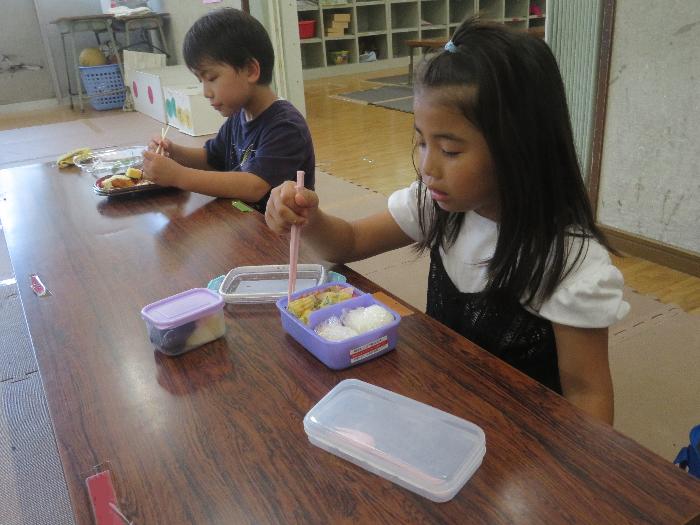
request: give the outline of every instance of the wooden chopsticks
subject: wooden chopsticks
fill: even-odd
[[[160,153],[162,145],[162,140],[164,140],[170,128],[170,127],[169,123],[165,128],[161,128],[161,142],[158,146],[155,153],[158,154]]]

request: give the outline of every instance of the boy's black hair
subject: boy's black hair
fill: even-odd
[[[563,279],[585,255],[588,237],[595,237],[605,248],[611,248],[595,223],[576,154],[563,82],[556,60],[547,44],[539,38],[495,24],[486,24],[470,18],[461,24],[452,38],[452,51],[442,51],[421,65],[415,80],[416,96],[423,90],[444,90],[446,104],[454,105],[483,134],[493,159],[501,206],[498,239],[493,257],[488,263],[488,281],[484,295],[500,289],[528,303],[549,297]],[[434,203],[430,207],[422,181],[419,193],[420,225],[425,237],[416,247],[421,251],[440,245],[446,247],[454,243],[464,219],[464,213],[445,212]],[[573,237],[582,237],[576,252],[569,257]]]
[[[260,77],[257,84],[266,85],[271,84],[274,61],[274,51],[270,38],[262,24],[252,16],[240,10],[232,8],[219,8],[211,11],[197,20],[187,32],[183,45],[183,53],[186,64],[191,70],[197,69],[205,61],[225,63],[239,70],[245,67],[253,59],[257,60],[260,66]]]

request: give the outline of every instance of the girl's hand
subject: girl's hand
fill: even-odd
[[[284,233],[289,231],[292,225],[304,226],[309,223],[318,211],[319,200],[316,193],[305,188],[298,191],[293,181],[287,181],[272,190],[266,207],[265,220],[270,229],[277,233]]]
[[[177,186],[177,175],[180,165],[173,160],[162,155],[146,150],[143,154],[144,159],[143,166],[143,174],[144,178],[164,187],[173,186]]]
[[[157,151],[160,145],[160,154],[161,154],[167,157],[171,157],[171,150],[173,143],[168,139],[162,139],[160,135],[152,137],[148,145],[148,151],[155,152]]]

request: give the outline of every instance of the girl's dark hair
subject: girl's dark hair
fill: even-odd
[[[219,8],[211,11],[197,20],[187,32],[183,45],[183,53],[186,64],[192,70],[197,69],[203,62],[208,60],[227,64],[239,70],[246,66],[253,59],[257,60],[260,66],[260,77],[257,84],[266,85],[271,84],[274,61],[274,50],[268,34],[262,24],[252,16],[240,10],[232,8]]]
[[[454,46],[438,53],[421,65],[415,79],[416,96],[426,89],[444,90],[446,103],[454,105],[483,134],[492,155],[501,206],[498,239],[493,257],[488,262],[488,280],[484,295],[500,290],[529,303],[549,297],[557,286],[585,255],[589,238],[593,237],[610,250],[609,245],[595,223],[576,154],[563,82],[557,63],[547,44],[539,38],[495,24],[486,24],[470,18],[457,29],[451,41]],[[454,243],[464,219],[464,213],[446,212],[426,198],[426,190],[419,175],[419,222],[425,237],[416,247],[421,251],[440,245],[447,247]],[[571,237],[582,237],[582,243],[571,243]],[[577,253],[569,255],[568,251],[577,245]]]

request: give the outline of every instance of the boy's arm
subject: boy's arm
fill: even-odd
[[[614,415],[613,390],[608,357],[608,328],[579,328],[553,323],[554,334],[556,340],[559,370],[562,389],[564,396],[575,405],[592,415],[612,425]]]
[[[269,184],[255,174],[246,172],[201,170],[183,167],[177,175],[175,186],[184,190],[195,192],[216,197],[239,199],[246,202],[256,202],[263,198],[271,188]]]
[[[169,156],[179,164],[185,167],[192,168],[198,170],[210,170],[214,169],[207,163],[207,150],[201,147],[197,148],[183,146],[172,143],[168,149]]]
[[[173,159],[147,151],[144,154],[144,171],[146,178],[162,186],[173,187],[217,197],[235,198],[250,202],[256,202],[265,196],[270,189],[270,185],[261,178],[254,174],[246,172],[224,171],[214,171],[210,169],[197,169],[183,166]]]

